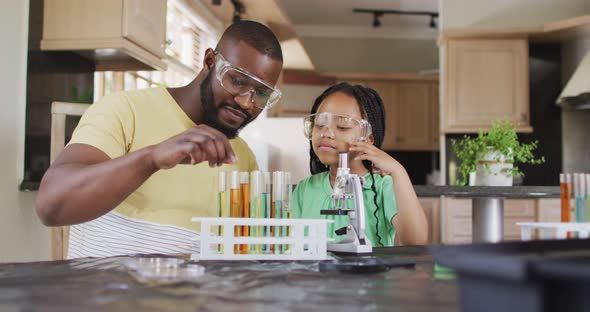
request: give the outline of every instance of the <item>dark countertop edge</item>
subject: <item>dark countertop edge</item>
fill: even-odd
[[[413,185],[418,197],[437,197],[444,196],[468,198],[479,197],[492,197],[515,198],[560,198],[560,192],[559,186],[511,186],[507,187],[501,186],[449,186],[427,185]],[[39,187],[40,182],[32,182],[24,181],[19,186],[19,191],[37,191]]]
[[[443,196],[469,198],[480,197],[518,198],[560,198],[560,190],[559,186],[446,186],[424,185],[414,185],[414,188],[418,197],[436,197]]]

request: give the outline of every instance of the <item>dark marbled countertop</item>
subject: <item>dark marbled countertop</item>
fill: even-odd
[[[141,255],[104,258],[82,258],[73,260],[23,263],[0,263],[0,311],[126,311],[139,310],[143,312],[182,311],[361,311],[370,310],[374,311],[451,312],[460,311],[459,292],[455,276],[435,267],[430,251],[426,247],[402,246],[387,248],[374,248],[373,256],[380,260],[389,261],[413,259],[416,263],[414,268],[392,268],[386,272],[366,274],[349,274],[334,272],[320,272],[318,261],[204,261],[190,263],[188,267],[168,267],[164,270],[155,270],[154,262],[146,263],[147,257],[162,257],[162,255]],[[343,262],[360,263],[357,257],[343,257]]]
[[[423,185],[415,185],[414,188],[419,198],[420,197],[435,197],[444,196],[469,198],[478,197],[491,197],[514,198],[560,198],[560,190],[559,186],[511,186],[507,187],[501,186],[445,186]]]

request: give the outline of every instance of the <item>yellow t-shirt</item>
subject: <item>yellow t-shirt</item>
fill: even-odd
[[[183,111],[165,88],[151,88],[147,89],[115,93],[105,97],[91,106],[83,116],[73,134],[69,144],[80,143],[96,147],[113,159],[165,140],[196,125]],[[129,217],[164,224],[171,224],[198,231],[197,225],[189,220],[194,216],[209,217],[219,217],[218,198],[218,177],[220,171],[252,171],[258,169],[255,157],[246,143],[240,137],[229,141],[238,159],[237,164],[223,166],[211,169],[206,161],[197,165],[179,165],[171,169],[158,171],[118,206],[114,211]]]

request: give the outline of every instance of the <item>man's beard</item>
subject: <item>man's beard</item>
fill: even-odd
[[[253,120],[252,115],[235,104],[224,102],[216,106],[213,94],[212,85],[211,83],[212,71],[210,71],[201,84],[200,89],[202,106],[205,120],[205,124],[220,131],[230,139],[236,138],[241,129]],[[218,117],[219,109],[224,107],[225,105],[242,112],[247,116],[243,124],[236,128],[229,127],[221,122]]]

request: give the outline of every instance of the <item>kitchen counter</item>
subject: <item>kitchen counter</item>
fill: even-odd
[[[318,262],[312,261],[293,262],[265,261],[213,261],[196,263],[204,268],[204,272],[190,277],[180,275],[168,280],[160,278],[146,280],[127,269],[129,261],[140,257],[83,258],[75,260],[9,264],[0,264],[0,305],[3,311],[181,311],[344,311],[459,311],[458,290],[454,276],[440,272],[435,273],[433,260],[427,247],[407,247],[375,248],[375,257],[386,260],[390,259],[411,258],[416,260],[416,268],[393,268],[384,273],[362,274],[324,273],[318,271]]]
[[[423,185],[415,185],[414,188],[418,197],[433,197],[446,196],[470,198],[483,197],[521,198],[560,198],[560,190],[559,186],[510,186],[506,187],[500,186],[445,186]]]
[[[472,201],[471,217],[472,221],[472,237],[474,242],[498,242],[504,240],[504,199],[523,199],[530,198],[534,199],[549,198],[560,198],[560,188],[557,186],[515,186],[503,187],[481,186],[414,186],[416,192],[419,197],[433,197],[446,196],[453,197],[470,198]]]

